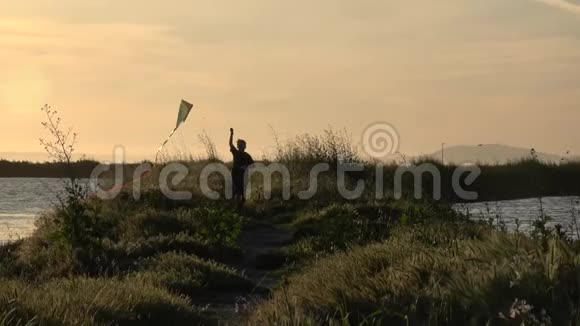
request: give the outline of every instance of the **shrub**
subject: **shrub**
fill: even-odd
[[[17,258],[18,250],[24,240],[18,240],[18,241],[0,244],[0,278],[15,275],[19,273],[19,270],[17,264]]]
[[[184,213],[190,215],[198,224],[198,232],[199,236],[210,244],[220,248],[233,247],[237,246],[237,242],[242,230],[242,221],[240,217],[232,211],[218,207],[204,207],[191,210]]]

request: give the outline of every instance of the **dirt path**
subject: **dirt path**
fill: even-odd
[[[276,287],[281,280],[280,268],[284,266],[285,258],[279,254],[279,250],[291,244],[294,234],[292,230],[279,226],[263,223],[253,223],[250,227],[243,231],[240,241],[240,246],[244,254],[243,259],[234,267],[242,272],[257,285],[252,293],[226,294],[213,298],[206,308],[214,318],[218,325],[236,325],[242,322],[242,314],[248,304],[267,297],[272,289]]]

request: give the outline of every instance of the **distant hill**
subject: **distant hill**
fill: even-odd
[[[445,148],[445,163],[457,164],[469,162],[473,163],[500,164],[527,158],[531,158],[531,148],[526,148],[510,146],[498,144],[484,144],[472,146],[468,145],[451,146]],[[538,159],[545,162],[559,163],[563,160],[564,156],[548,153],[536,152]],[[441,150],[427,156],[441,161]],[[568,160],[578,160],[578,157],[567,157]]]

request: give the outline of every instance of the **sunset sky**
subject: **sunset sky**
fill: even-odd
[[[74,0],[2,0],[0,4],[0,152],[42,152],[38,139],[44,135],[40,126],[42,105],[48,103],[59,109],[63,119],[80,133],[78,151],[100,156],[112,153],[114,145],[124,145],[130,158],[150,157],[174,126],[180,99],[184,98],[195,104],[195,110],[172,143],[177,148],[183,146],[195,153],[201,150],[195,135],[205,129],[224,153],[230,126],[249,142],[248,150],[258,157],[271,150],[273,130],[282,138],[305,132],[316,133],[327,127],[348,128],[356,142],[366,126],[380,120],[393,124],[401,135],[401,151],[410,155],[436,151],[442,144],[502,143],[561,154],[568,150],[580,155],[580,1],[548,0],[305,0],[285,1],[263,0],[230,1]]]

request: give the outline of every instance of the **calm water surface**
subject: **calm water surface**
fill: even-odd
[[[63,190],[63,180],[57,179],[23,178],[0,178],[0,242],[17,239],[29,235],[34,229],[34,221],[42,211],[57,203],[57,193]]]
[[[557,224],[562,225],[563,229],[574,225],[575,220],[580,224],[580,197],[572,196],[574,197],[553,197],[535,198],[515,200],[491,202],[485,202],[454,205],[456,210],[469,215],[473,219],[482,219],[486,220],[493,219],[495,225],[499,221],[503,221],[509,230],[515,230],[517,226],[516,219],[519,220],[519,231],[528,232],[532,229],[533,222],[543,215],[550,218],[548,225],[553,227]]]

